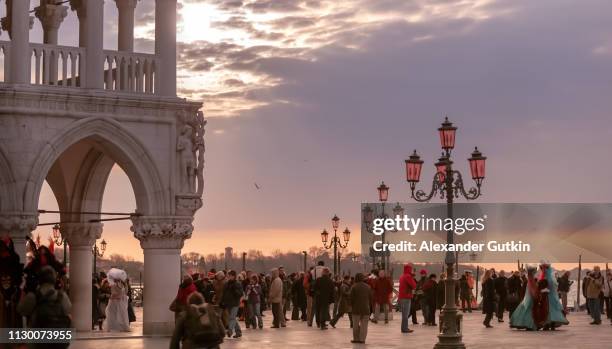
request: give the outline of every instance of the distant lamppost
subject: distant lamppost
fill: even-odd
[[[439,130],[441,146],[444,151],[439,161],[435,163],[436,171],[433,180],[432,188],[429,194],[421,190],[416,190],[416,185],[419,181],[423,163],[416,151],[405,161],[407,181],[410,185],[411,197],[418,202],[427,202],[436,194],[447,200],[447,217],[453,219],[453,200],[461,195],[468,200],[476,200],[481,194],[481,185],[485,175],[485,160],[480,151],[476,148],[468,160],[472,177],[476,184],[476,188],[473,187],[466,191],[463,182],[462,176],[460,172],[452,169],[451,152],[455,144],[455,136],[457,128],[446,117]],[[438,336],[438,342],[434,348],[465,348],[462,338],[460,321],[461,317],[458,313],[455,304],[454,270],[455,254],[448,250],[445,257],[447,277],[444,282],[445,288],[445,302],[441,314],[441,332]],[[454,238],[454,231],[450,228],[447,232],[447,244],[453,244]]]
[[[64,266],[67,266],[67,254],[68,244],[67,240],[64,240],[64,239],[60,232],[60,228],[59,224],[55,224],[52,229],[52,238],[54,242],[57,246],[61,246],[64,245],[63,250],[63,262]]]
[[[329,238],[329,234],[325,228],[321,234],[321,238],[325,249],[331,249],[333,246],[334,270],[334,275],[338,275],[339,260],[338,259],[338,247],[342,248],[346,248],[350,239],[350,235],[351,233],[347,227],[342,234],[343,235],[344,245],[342,243],[341,239],[337,235],[337,231],[339,224],[340,219],[335,215],[332,219],[332,227],[334,230],[334,235],[329,245],[327,245]]]
[[[98,248],[97,242],[98,241],[94,242],[93,248],[92,246],[93,262],[94,274],[97,274],[97,258],[100,257],[100,259],[104,255],[107,245],[106,241],[103,238],[100,245],[100,248]]]
[[[303,254],[303,266],[304,272],[307,272],[308,271],[307,262],[307,252],[305,251],[300,252]]]
[[[376,217],[384,219],[388,217],[385,211],[385,206],[389,196],[389,187],[382,181],[380,185],[377,188],[379,201],[381,204],[381,214]],[[371,249],[371,256],[373,259],[373,264],[376,265],[376,258],[379,253],[382,261],[378,264],[378,268],[387,271],[389,264],[389,259],[390,255],[389,251],[385,251],[377,253]],[[364,222],[368,231],[372,228],[372,223],[374,219],[375,212],[368,204],[363,208],[362,213]],[[394,216],[402,215],[404,211],[403,207],[397,203],[397,205],[392,209]],[[381,241],[384,246],[385,243],[385,231],[381,236]]]
[[[244,252],[242,254],[242,271],[246,271],[246,258],[247,254],[248,253]]]
[[[382,211],[381,218],[387,218],[385,211],[385,205],[388,199],[389,191],[389,187],[385,185],[384,181],[381,181],[381,185],[377,188],[379,196],[379,202],[381,203]],[[389,256],[389,251],[384,251],[381,257],[381,264],[380,268],[385,271],[387,271],[388,262]],[[381,236],[381,241],[384,246],[385,240],[386,231]]]

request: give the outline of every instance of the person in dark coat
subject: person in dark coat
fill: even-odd
[[[483,313],[485,313],[485,319],[483,323],[487,328],[491,328],[490,322],[496,309],[496,305],[495,298],[496,295],[495,290],[495,283],[492,277],[492,270],[485,270],[482,280],[482,295],[483,299],[482,301]]]
[[[472,311],[471,302],[471,290],[468,283],[467,277],[464,273],[460,278],[459,282],[460,292],[461,308],[464,313],[467,311],[470,312]],[[466,308],[467,305],[467,310]]]
[[[350,310],[350,297],[351,281],[351,277],[345,274],[343,281],[339,287],[338,294],[338,301],[339,305],[338,307],[338,311],[330,323],[333,328],[342,316],[348,312],[349,316],[350,327],[353,328],[353,324]]]
[[[15,251],[12,240],[8,238],[4,238],[0,240],[0,328],[19,328],[23,327],[22,317],[17,311],[17,307],[21,299],[22,293],[20,289],[22,278],[23,264],[20,263],[19,257]]]
[[[294,312],[297,308],[296,318],[291,320],[297,320],[301,319],[303,321],[307,320],[306,312],[307,302],[305,289],[303,283],[304,273],[300,273],[293,282],[292,287],[292,291],[291,293],[293,298]],[[299,316],[298,312],[301,312],[301,316]]]
[[[228,324],[227,333],[228,337],[232,336],[239,339],[242,335],[242,331],[238,322],[237,319],[240,302],[244,292],[242,285],[239,281],[236,280],[237,274],[233,269],[228,272],[228,280],[224,286],[221,304],[222,308],[226,309],[228,313]]]
[[[512,276],[508,279],[507,283],[508,287],[508,295],[506,299],[507,307],[509,314],[509,318],[511,318],[514,311],[518,306],[521,301],[520,295],[522,288],[522,282],[519,271],[515,271]]]
[[[351,311],[351,317],[353,321],[353,338],[352,343],[365,343],[370,315],[370,305],[373,301],[373,294],[371,288],[365,281],[365,277],[361,272],[355,275],[355,284],[351,287],[349,295]]]
[[[317,311],[317,318],[319,321],[319,328],[322,330],[326,330],[327,326],[326,322],[330,320],[329,308],[330,304],[334,302],[335,285],[331,279],[329,269],[325,268],[323,271],[323,275],[314,282],[314,292]]]
[[[431,326],[436,326],[435,318],[437,295],[437,289],[436,274],[431,274],[423,285],[422,289],[423,289],[424,304],[425,306],[424,312],[425,320],[425,324]]]
[[[94,274],[92,278],[92,330],[95,330],[95,325],[99,323],[101,317],[99,309],[99,294],[100,286],[98,277]]]
[[[501,270],[498,275],[494,282],[495,289],[497,296],[497,309],[496,314],[499,322],[504,322],[503,318],[503,314],[505,310],[506,306],[506,300],[508,292],[507,287],[507,279],[503,270]]]

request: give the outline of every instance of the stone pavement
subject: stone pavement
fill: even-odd
[[[399,315],[387,325],[370,323],[367,343],[363,345],[350,343],[352,332],[346,318],[338,323],[337,328],[324,331],[308,327],[302,321],[290,321],[286,329],[270,329],[271,314],[267,312],[264,318],[265,326],[263,330],[247,330],[243,328],[243,337],[239,339],[226,339],[221,348],[236,349],[247,348],[251,349],[310,348],[432,348],[436,341],[437,327],[428,327],[420,325],[412,327],[416,332],[409,334],[401,334],[399,330]],[[483,314],[473,313],[464,315],[464,341],[467,347],[472,349],[497,348],[528,349],[566,348],[595,349],[612,348],[612,327],[608,321],[599,326],[589,325],[590,319],[585,313],[569,314],[570,325],[553,332],[534,332],[518,331],[509,329],[507,323],[492,322],[494,328],[487,329],[482,326]],[[71,349],[135,349],[139,348],[154,349],[168,348],[169,338],[160,338],[142,337],[138,330],[123,338],[117,338],[117,334],[103,334],[96,332],[92,335],[82,336],[71,345]]]

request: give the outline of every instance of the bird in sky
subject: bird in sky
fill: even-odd
[[[255,182],[254,181],[254,186],[257,187],[255,188],[259,190],[260,188],[260,186]]]

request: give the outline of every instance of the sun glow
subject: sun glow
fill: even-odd
[[[180,41],[187,42],[191,42],[199,40],[216,41],[221,39],[218,32],[211,27],[211,21],[221,16],[221,13],[214,7],[204,4],[199,4],[184,4],[180,12],[179,32],[178,35]]]

